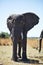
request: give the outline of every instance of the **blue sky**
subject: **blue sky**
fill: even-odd
[[[40,17],[39,24],[37,25],[29,31],[28,32],[27,36],[30,37],[39,37],[41,32],[43,28],[43,0],[0,0],[0,32],[6,32],[10,33],[7,27],[7,23],[6,25],[7,21],[7,19],[9,15],[14,14],[21,14],[27,12],[32,12],[36,14]]]

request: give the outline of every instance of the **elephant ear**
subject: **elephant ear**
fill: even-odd
[[[15,15],[12,15],[8,17],[7,20],[7,26],[10,32],[11,32],[13,26],[14,16]]]
[[[23,16],[24,16],[25,26],[26,31],[28,31],[33,28],[33,27],[39,23],[39,18],[36,14],[32,13],[24,13]]]

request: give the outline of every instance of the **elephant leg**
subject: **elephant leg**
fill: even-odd
[[[14,35],[13,42],[13,60],[16,61],[17,61],[17,44],[18,42],[17,35]]]
[[[27,59],[26,51],[27,43],[27,34],[24,30],[23,35],[23,50],[22,57],[24,60]]]
[[[42,38],[39,40],[39,51],[40,53],[41,49]]]
[[[19,35],[18,47],[18,57],[21,58],[21,46],[22,48],[21,43],[22,43],[21,32]]]
[[[18,45],[18,57],[21,58],[21,42],[19,42]]]

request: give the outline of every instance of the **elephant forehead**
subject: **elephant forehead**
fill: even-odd
[[[11,17],[12,19],[16,19],[19,15],[13,14],[8,17]]]

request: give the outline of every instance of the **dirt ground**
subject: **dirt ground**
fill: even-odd
[[[39,46],[38,45],[37,43],[39,42],[37,39],[36,43],[34,39],[34,41],[32,40],[33,41],[29,40],[31,41],[28,40],[27,39],[28,44],[27,42],[27,55],[28,61],[24,61],[26,62],[22,61],[16,62],[12,60],[11,61],[12,55],[13,46],[12,45],[6,46],[0,45],[0,65],[43,65],[43,47],[41,48],[41,52],[39,54],[38,48],[35,48]],[[34,42],[35,44],[36,45],[33,44]],[[32,44],[29,43],[31,42]]]
[[[12,56],[12,46],[0,46],[0,65],[40,65],[38,64],[43,65],[43,47],[40,53],[39,54],[38,50],[34,49],[29,45],[28,47],[27,45],[27,58],[30,60],[27,62],[28,61],[24,62],[21,61],[17,62],[13,62],[15,61],[11,60]]]

